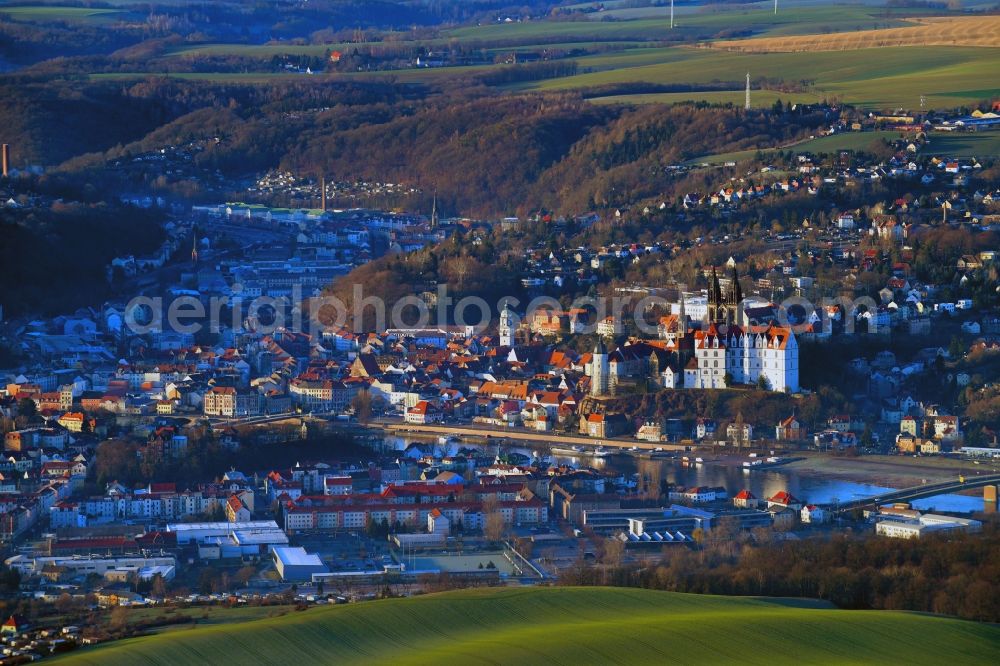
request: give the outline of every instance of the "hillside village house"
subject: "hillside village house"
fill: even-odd
[[[822,508],[815,505],[806,505],[800,511],[800,516],[801,522],[808,524],[819,524],[827,522],[830,518],[829,514]]]
[[[442,415],[439,408],[426,400],[422,400],[412,407],[406,409],[406,422],[413,424],[430,424],[442,421]]]
[[[728,441],[738,445],[744,445],[750,443],[753,438],[753,428],[750,423],[742,422],[733,422],[728,425],[726,431]]]
[[[203,414],[231,418],[261,415],[263,406],[263,397],[259,393],[239,391],[232,387],[214,387],[205,393],[203,405]]]
[[[803,506],[802,502],[790,493],[786,491],[780,491],[766,500],[768,510],[775,509],[790,509],[797,512],[801,510]]]
[[[743,489],[733,497],[733,503],[735,507],[746,509],[756,509],[759,505],[759,501],[753,493],[747,489]]]
[[[610,438],[619,436],[627,433],[629,429],[629,425],[626,417],[622,414],[607,414],[593,413],[581,418],[580,427],[580,432],[591,437],[602,438]]]
[[[802,426],[800,421],[793,415],[782,421],[775,427],[775,438],[779,441],[798,441],[804,439],[806,435],[806,431]]]

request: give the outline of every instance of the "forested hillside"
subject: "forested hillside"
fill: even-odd
[[[51,208],[35,209],[5,207],[0,216],[0,264],[10,276],[19,276],[15,283],[4,289],[1,300],[7,315],[26,313],[56,314],[77,307],[95,305],[113,293],[106,269],[114,257],[151,252],[163,239],[159,213],[102,203],[93,205],[55,203]]]
[[[747,111],[730,107],[686,104],[634,108],[590,104],[577,93],[506,96],[481,88],[442,94],[389,82],[330,81],[313,85],[289,82],[265,86],[155,78],[137,82],[107,80],[85,83],[9,82],[0,104],[0,137],[13,145],[15,164],[60,165],[63,171],[107,180],[106,164],[189,142],[206,142],[193,161],[200,168],[236,179],[279,168],[310,177],[322,173],[337,180],[396,182],[422,191],[414,205],[422,207],[435,191],[444,210],[483,216],[522,214],[542,208],[573,214],[641,199],[673,196],[664,168],[704,153],[780,145],[811,132],[825,119],[820,115],[785,115],[776,123],[774,109]],[[197,193],[202,184],[195,179],[176,187],[174,192]],[[130,174],[119,186],[132,187],[141,174]]]

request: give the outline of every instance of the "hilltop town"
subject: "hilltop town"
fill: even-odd
[[[809,601],[852,610],[909,611],[952,616],[985,631],[1000,619],[997,602],[1000,462],[1000,91],[994,86],[995,8],[915,3],[807,6],[618,2],[577,5],[531,0],[519,8],[472,2],[168,3],[73,6],[48,2],[0,9],[0,88],[0,263],[7,277],[0,306],[0,663],[24,663],[71,652],[81,659],[139,655],[159,633],[187,649],[185,626],[260,621],[259,627],[306,625],[328,612],[357,618],[356,602],[467,589],[472,609],[496,588],[609,587]]]
[[[844,210],[782,230],[569,248],[524,247],[514,279],[522,297],[497,304],[496,325],[443,323],[364,330],[345,324],[310,329],[292,314],[334,281],[381,257],[435,252],[462,237],[475,243],[523,228],[527,220],[483,221],[361,210],[286,209],[240,204],[198,206],[168,215],[162,245],[152,255],[116,257],[107,266],[108,281],[136,291],[141,301],[112,301],[56,317],[8,320],[3,333],[21,366],[4,379],[3,538],[24,545],[5,563],[43,599],[56,601],[93,595],[99,605],[164,603],[178,589],[187,603],[286,595],[293,584],[313,601],[394,585],[480,584],[556,579],[574,565],[580,540],[592,557],[617,563],[640,561],[654,547],[695,545],[718,529],[813,533],[862,528],[891,537],[980,528],[979,520],[894,506],[867,512],[782,491],[759,497],[748,484],[688,485],[616,470],[612,458],[742,471],[746,478],[818,456],[949,455],[938,493],[952,489],[964,460],[995,461],[996,427],[949,398],[970,388],[990,401],[1000,319],[974,287],[997,269],[989,242],[995,193],[967,189],[981,163],[933,158],[918,168],[901,147],[888,161],[856,167],[849,162],[797,157],[798,171],[829,191],[849,190],[859,176],[924,181],[928,194]],[[681,197],[676,213],[681,220],[718,207],[734,217],[800,185],[793,181]],[[230,304],[214,330],[173,328],[149,306],[154,295],[206,306],[215,298]],[[705,250],[726,261],[698,265],[689,282],[637,283],[621,279]],[[612,315],[551,298],[522,309],[511,303],[590,285],[624,302]],[[921,240],[932,234],[958,234],[965,246],[949,267],[931,266],[942,282],[927,280]],[[428,309],[437,305],[438,286],[428,281],[417,294]],[[613,210],[611,220],[644,219],[654,211]],[[71,627],[60,641],[91,641],[99,636]],[[125,204],[152,209],[164,204],[146,198]],[[940,195],[931,187],[944,173],[949,181]],[[572,223],[597,229],[605,222],[581,219]],[[7,206],[45,206],[22,197]],[[565,229],[569,220],[531,221]],[[459,553],[447,563],[434,553]],[[269,298],[270,310],[250,303]]]

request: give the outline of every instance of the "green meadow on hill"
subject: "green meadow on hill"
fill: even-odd
[[[1000,627],[912,613],[837,610],[820,602],[720,597],[617,588],[535,588],[470,590],[315,609],[276,618],[183,630],[107,644],[67,655],[59,663],[110,666],[121,664],[187,664],[360,663],[428,664],[433,663],[548,664],[775,663],[842,664],[865,663],[931,664],[991,663],[1000,649]]]

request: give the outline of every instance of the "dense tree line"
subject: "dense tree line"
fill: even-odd
[[[57,202],[46,208],[0,208],[0,263],[11,276],[17,276],[15,284],[4,290],[3,303],[6,314],[17,316],[25,313],[58,314],[80,307],[97,305],[115,292],[107,277],[107,268],[113,258],[130,254],[140,255],[155,249],[163,239],[160,213],[126,206]]]
[[[597,567],[582,562],[561,574],[560,583],[570,585],[615,585],[707,594],[819,598],[843,608],[924,611],[989,622],[1000,622],[1000,563],[994,555],[1000,547],[1000,527],[995,521],[987,522],[981,534],[934,535],[918,539],[862,538],[840,535],[828,539],[774,540],[770,532],[757,530],[752,536],[725,525],[703,536],[699,548],[666,547],[661,556],[639,564]]]
[[[177,457],[161,457],[149,443],[133,438],[109,439],[98,445],[93,465],[88,469],[88,481],[93,492],[102,493],[109,482],[116,481],[130,487],[138,483],[161,482],[175,482],[187,486],[214,481],[231,468],[249,473],[292,467],[298,462],[341,460],[370,455],[370,451],[355,442],[349,435],[341,433],[315,434],[304,440],[298,439],[298,428],[290,429],[286,441],[254,441],[252,433],[243,437],[237,450],[224,446],[210,429],[198,426],[185,431],[189,439],[187,448]]]

